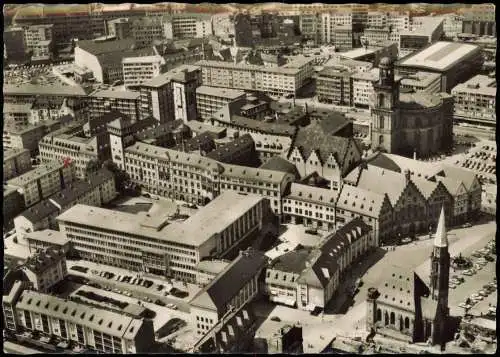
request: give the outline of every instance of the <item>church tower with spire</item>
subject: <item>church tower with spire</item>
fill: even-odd
[[[430,291],[430,298],[437,302],[436,319],[436,328],[433,332],[433,339],[435,343],[439,343],[443,341],[445,333],[447,317],[449,316],[448,298],[449,290],[449,282],[450,256],[448,248],[447,231],[446,227],[444,206],[441,211],[436,233],[435,235],[433,251],[431,255]]]

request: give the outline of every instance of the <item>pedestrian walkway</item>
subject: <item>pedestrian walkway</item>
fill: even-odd
[[[4,353],[15,354],[41,354],[48,353],[43,351],[37,350],[33,348],[27,347],[17,343],[9,341],[4,341],[3,345],[3,349]]]

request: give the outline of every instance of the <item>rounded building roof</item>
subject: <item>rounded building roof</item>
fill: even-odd
[[[391,59],[388,57],[383,57],[380,61],[379,66],[382,66],[389,67],[392,63]]]

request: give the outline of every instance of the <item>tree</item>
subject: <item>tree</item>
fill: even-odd
[[[85,169],[86,176],[87,175],[92,174],[97,172],[102,167],[101,163],[97,160],[92,159],[92,160],[89,161]]]

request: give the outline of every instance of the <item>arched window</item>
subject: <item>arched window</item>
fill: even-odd
[[[382,314],[381,309],[377,309],[376,316],[376,321],[381,321],[382,319]]]
[[[408,317],[406,317],[404,321],[404,327],[407,329],[411,328],[410,327],[410,321]]]
[[[379,128],[382,129],[384,128],[384,117],[380,117],[379,120]]]
[[[387,310],[385,313],[385,325],[388,325],[389,323],[389,316]]]
[[[400,330],[403,330],[404,324],[402,315],[399,315],[399,326]]]
[[[392,312],[390,314],[390,324],[393,325],[395,324],[395,314],[396,313]]]
[[[380,145],[383,144],[384,139],[382,134],[381,136],[380,134],[379,139],[379,143]]]
[[[378,105],[379,107],[383,107],[384,105],[384,96],[383,94],[379,94],[378,97]]]

